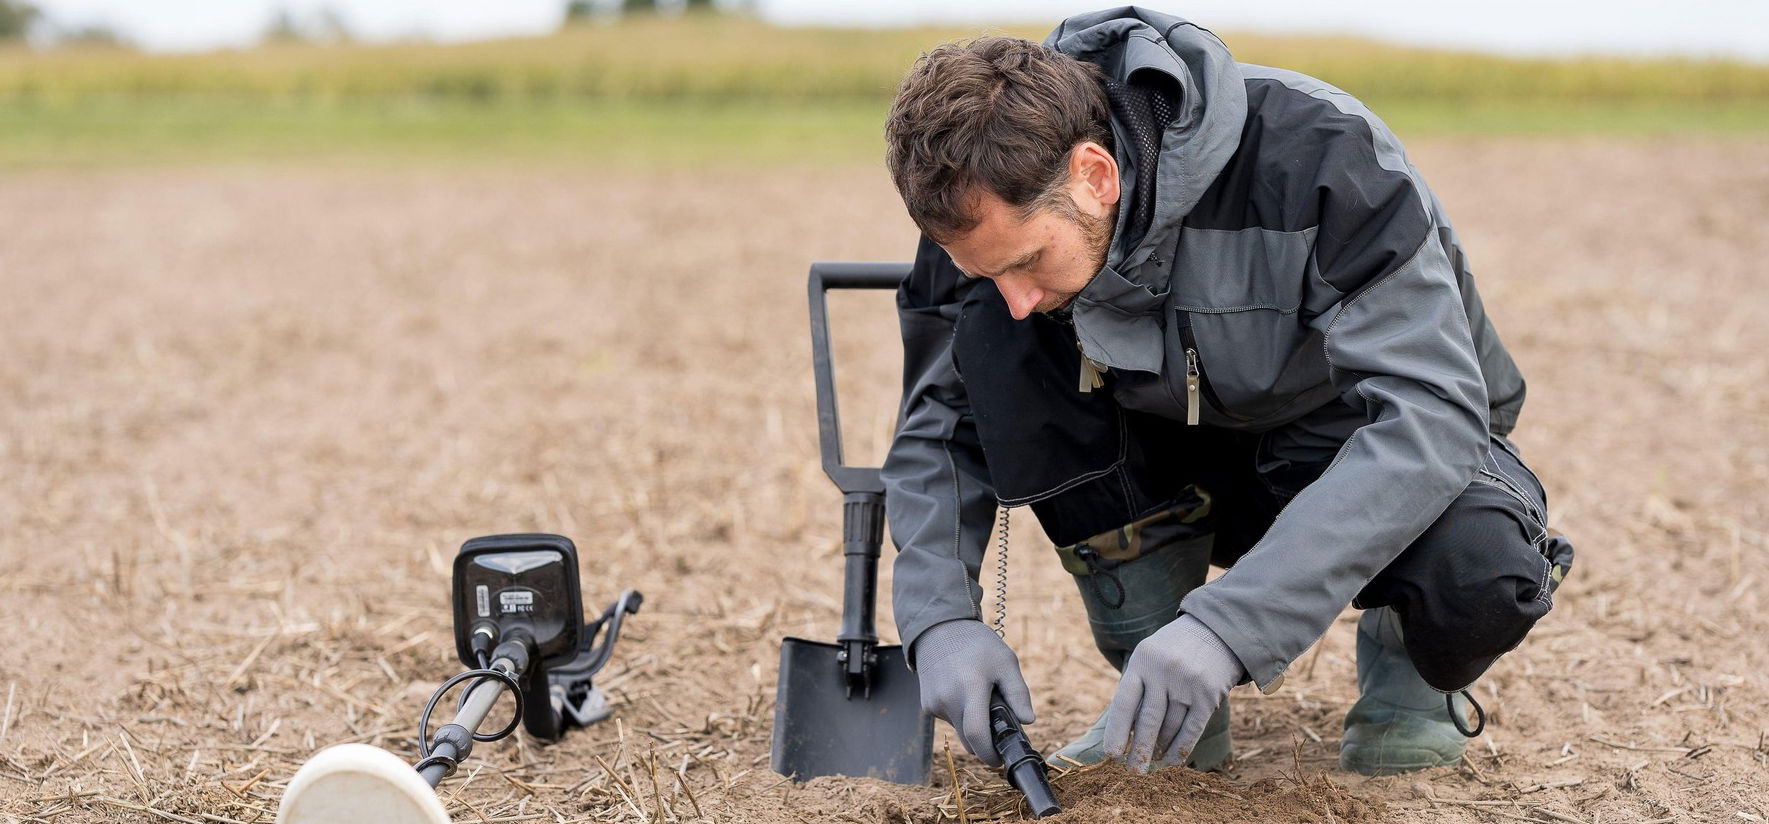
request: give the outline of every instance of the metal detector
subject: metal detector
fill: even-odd
[[[884,521],[884,490],[878,468],[844,465],[825,296],[829,289],[895,289],[910,271],[908,263],[815,263],[809,274],[810,320],[822,464],[827,475],[843,493],[843,552],[845,563],[842,621],[834,644],[789,637],[782,641],[771,752],[771,769],[800,781],[827,775],[869,777],[906,784],[927,783],[932,759],[932,718],[922,711],[918,678],[908,669],[904,647],[879,645],[875,627],[878,564]]]
[[[445,681],[432,696],[419,719],[419,762],[411,766],[385,750],[363,744],[338,745],[319,752],[296,772],[279,802],[278,824],[339,824],[370,821],[380,824],[449,824],[449,818],[433,789],[469,755],[474,742],[496,741],[512,734],[520,723],[536,739],[552,741],[569,729],[603,720],[609,713],[606,699],[593,683],[593,676],[609,661],[625,615],[637,613],[644,598],[636,591],[626,591],[593,622],[584,624],[576,547],[568,538],[548,534],[513,534],[475,538],[464,543],[454,562],[452,586],[456,656],[469,669]],[[468,683],[452,720],[428,736],[429,719],[441,698],[460,683]],[[506,689],[514,696],[515,710],[509,724],[491,734],[477,731]],[[606,628],[606,638],[599,646],[594,641]]]

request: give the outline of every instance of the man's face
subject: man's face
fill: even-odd
[[[978,189],[970,213],[978,222],[969,232],[941,244],[958,268],[970,277],[986,277],[994,281],[1015,319],[1024,320],[1034,312],[1050,312],[1066,307],[1104,266],[1111,238],[1117,199],[1117,171],[1109,153],[1089,142],[1074,150],[1068,183],[1060,195],[1069,198],[1063,208],[1039,208],[1023,220],[1015,208],[990,191]]]

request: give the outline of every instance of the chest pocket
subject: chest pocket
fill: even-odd
[[[1285,422],[1334,397],[1320,332],[1309,327],[1304,316],[1316,229],[1288,232],[1255,228],[1239,230],[1185,229],[1176,248],[1171,300],[1179,333],[1168,338],[1170,363],[1186,363],[1191,348],[1214,413],[1222,424],[1255,429]],[[1174,391],[1185,393],[1184,374],[1168,374]]]

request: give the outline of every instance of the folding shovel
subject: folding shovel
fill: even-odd
[[[842,622],[835,644],[788,637],[782,641],[771,755],[772,769],[800,781],[827,775],[870,777],[900,783],[927,783],[932,757],[932,720],[921,709],[918,679],[909,669],[902,646],[879,646],[875,628],[877,572],[884,521],[883,487],[878,468],[845,466],[843,460],[825,295],[829,289],[893,289],[909,274],[908,263],[815,263],[809,275],[810,322],[823,470],[843,493],[843,551],[845,566]]]

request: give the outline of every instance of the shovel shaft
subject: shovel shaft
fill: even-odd
[[[858,492],[844,495],[844,534],[843,551],[845,563],[843,614],[838,642],[861,642],[871,644],[878,641],[875,627],[877,576],[877,566],[880,555],[884,517],[883,495],[869,492]]]

